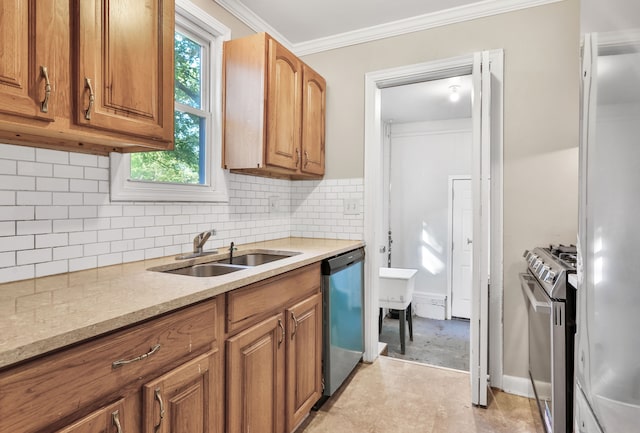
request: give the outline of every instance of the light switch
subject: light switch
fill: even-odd
[[[343,214],[346,215],[357,215],[360,213],[359,208],[358,199],[355,199],[352,198],[348,199],[344,199],[343,202]]]

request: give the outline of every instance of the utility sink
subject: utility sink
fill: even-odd
[[[177,268],[169,269],[165,267],[149,268],[149,270],[167,273],[199,277],[208,277],[219,276],[283,259],[299,254],[298,252],[268,251],[248,253],[244,254],[240,253],[231,257],[228,257],[210,262],[198,263]]]

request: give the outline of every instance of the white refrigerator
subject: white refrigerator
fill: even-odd
[[[584,41],[583,60],[582,126],[580,149],[580,201],[578,249],[577,325],[575,361],[574,428],[575,433],[628,433],[640,431],[640,30],[601,34],[587,34]]]

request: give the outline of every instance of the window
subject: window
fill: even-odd
[[[111,201],[127,200],[146,201],[227,201],[227,197],[224,182],[224,174],[221,168],[221,90],[222,42],[230,38],[230,30],[187,0],[176,0],[175,67],[174,150],[136,153],[128,155],[111,154]]]

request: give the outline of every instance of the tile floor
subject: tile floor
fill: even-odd
[[[468,373],[423,365],[386,357],[379,357],[373,364],[360,364],[341,389],[324,404],[320,410],[311,413],[295,433],[514,433],[543,433],[536,406],[532,400],[504,393],[496,390],[491,393],[488,408],[478,408],[470,404],[470,386]]]

